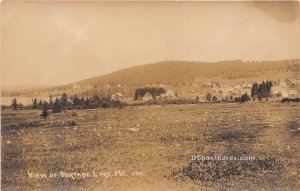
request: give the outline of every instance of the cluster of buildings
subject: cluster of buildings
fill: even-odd
[[[271,94],[274,95],[285,97],[297,97],[298,95],[298,93],[297,88],[300,83],[300,80],[293,79],[295,80],[280,79],[279,81],[275,81],[273,84],[271,91]]]
[[[252,83],[237,84],[236,86],[223,85],[212,83],[209,92],[217,96],[221,97],[240,96],[246,93],[250,96],[251,96]],[[271,96],[282,97],[296,97],[298,96],[298,92],[297,90],[299,86],[300,82],[300,80],[295,79],[291,80],[285,79],[279,79],[281,80],[271,82],[273,85],[271,89]],[[258,82],[258,84],[260,84],[264,81],[260,81],[262,82]]]
[[[217,82],[209,82],[209,84],[205,87],[209,86],[209,89],[194,90],[190,90],[188,95],[192,95],[194,97],[205,97],[205,95],[208,92],[220,99],[228,97],[239,97],[246,93],[251,97],[251,92],[253,83],[245,82],[247,83],[233,85],[233,86],[228,85],[224,85]],[[295,97],[299,97],[298,93],[300,89],[300,79],[287,80],[289,79],[281,79],[276,81],[272,81],[271,96],[274,97],[287,97],[291,98]],[[158,87],[162,88],[167,89],[167,91],[157,96],[151,95],[151,93],[147,92],[137,100],[146,101],[164,99],[177,99],[177,92],[167,88],[167,86],[163,84],[155,84],[155,86],[152,85],[151,87]],[[125,96],[121,93],[114,93],[111,97],[112,100],[117,101],[126,102],[132,99]],[[86,87],[82,87],[74,84],[72,89],[77,89],[88,88]],[[119,83],[116,87],[122,87]],[[256,83],[261,84],[263,81]],[[105,87],[109,87],[108,85]]]
[[[137,100],[143,101],[147,101],[163,99],[176,99],[177,97],[177,93],[176,93],[172,90],[170,89],[163,93],[158,96],[153,96],[150,92],[146,92],[143,96],[139,97]],[[123,94],[119,93],[116,93],[112,95],[111,98],[113,101],[119,101],[124,102],[129,101]]]
[[[250,83],[245,83],[241,85],[239,84],[238,84],[232,87],[233,86],[225,85],[213,86],[209,92],[215,94],[219,95],[223,97],[229,96],[227,97],[234,96],[240,96],[246,93],[249,95],[251,95],[252,84]]]
[[[176,93],[172,90],[170,89],[168,90],[164,93],[161,94],[157,96],[153,96],[152,94],[148,92],[142,96],[140,100],[145,101],[157,100],[162,99],[176,99],[177,97],[177,93]]]

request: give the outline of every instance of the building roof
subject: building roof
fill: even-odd
[[[148,91],[146,94],[145,93],[143,97],[151,97],[149,96],[153,97]]]

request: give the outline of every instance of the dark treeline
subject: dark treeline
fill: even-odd
[[[143,88],[140,88],[136,89],[134,97],[134,100],[137,100],[141,98],[148,92],[153,96],[154,99],[156,96],[160,96],[161,94],[166,93],[166,90],[165,89],[160,87],[161,88],[151,87],[147,87]]]
[[[51,112],[54,113],[58,113],[64,110],[83,109],[105,108],[116,107],[120,107],[125,105],[119,101],[115,101],[111,99],[111,96],[103,96],[101,97],[97,95],[92,97],[79,97],[76,95],[70,97],[65,93],[63,93],[61,97],[56,97],[54,100],[52,96],[49,97],[49,100],[39,100],[38,102],[37,98],[33,98],[32,101],[32,105],[29,105],[25,106],[20,103],[18,103],[16,98],[12,100],[11,108],[15,110],[20,109],[42,109],[43,111],[43,117],[48,111],[48,109],[53,111]]]
[[[258,98],[260,101],[262,98],[266,98],[270,97],[271,89],[273,85],[271,81],[263,81],[262,83],[258,84],[259,83],[255,83],[252,85],[251,92],[251,97],[255,98],[253,99]]]
[[[212,94],[208,93],[207,92],[206,99],[208,103],[230,103],[241,102],[241,103],[245,102],[250,101],[250,98],[248,94],[246,93],[239,97],[235,97],[231,96],[230,97],[226,96],[227,97],[219,100],[218,99],[216,96],[212,96]]]

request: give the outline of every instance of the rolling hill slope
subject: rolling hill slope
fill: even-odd
[[[238,60],[215,62],[200,62],[178,61],[168,61],[149,64],[132,67],[124,69],[104,75],[87,79],[64,85],[32,90],[12,91],[14,90],[7,91],[2,89],[2,96],[29,95],[33,92],[37,92],[54,95],[59,94],[65,90],[71,94],[77,93],[72,88],[74,84],[81,86],[81,92],[87,91],[91,93],[102,91],[107,92],[106,86],[110,85],[108,92],[113,93],[117,91],[131,94],[135,88],[156,84],[163,84],[178,90],[187,89],[192,86],[200,87],[208,82],[219,82],[223,84],[233,85],[238,83],[251,82],[257,82],[263,80],[277,80],[281,78],[292,79],[299,79],[300,69],[300,59],[291,59],[293,60],[270,61],[251,61],[245,62]],[[119,83],[122,88],[116,88]],[[93,89],[91,91],[87,89]]]
[[[297,78],[300,70],[300,59],[295,59],[293,60],[275,61],[253,62],[231,61],[227,61],[212,63],[197,62],[175,61],[162,62],[138,66],[129,68],[114,72],[109,74],[80,81],[75,83],[81,85],[103,85],[107,84],[112,85],[121,84],[127,86],[141,86],[149,84],[155,84],[178,85],[182,85],[192,83],[195,81],[218,80],[230,82],[231,81],[238,82],[236,81],[268,78],[276,78],[289,76],[291,78]]]

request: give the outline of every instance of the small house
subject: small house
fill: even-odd
[[[148,101],[153,100],[153,96],[148,92],[145,94],[144,95],[142,99],[144,101]]]
[[[124,95],[120,93],[115,93],[117,94],[113,94],[111,98],[113,101],[122,101],[120,102],[124,101],[125,98]]]
[[[165,93],[160,95],[161,98],[169,99],[176,98],[177,97],[175,93],[171,90],[169,90]]]
[[[271,94],[274,95],[282,94],[282,87],[280,86],[272,86],[271,89]]]

